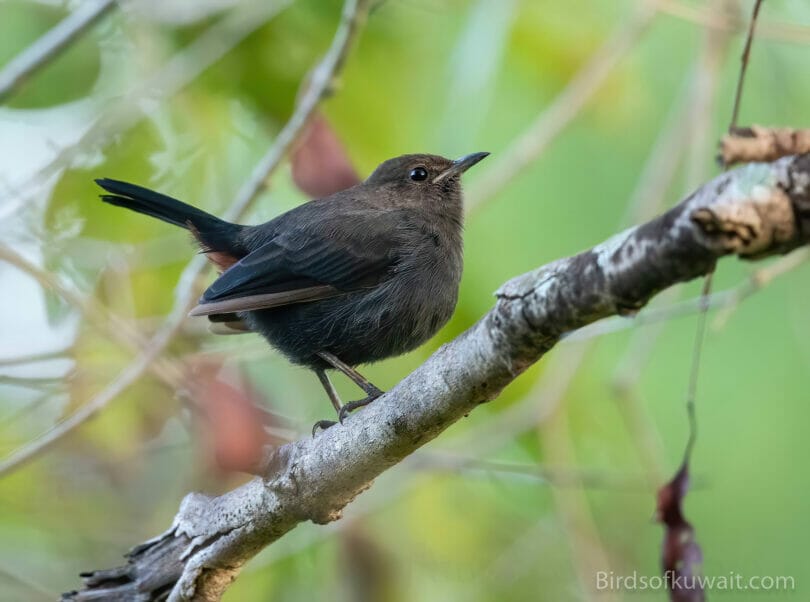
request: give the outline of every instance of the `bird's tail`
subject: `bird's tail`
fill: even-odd
[[[149,189],[126,182],[104,178],[95,180],[97,184],[112,194],[101,196],[102,200],[113,205],[127,208],[159,219],[166,222],[188,229],[190,224],[199,229],[210,229],[205,226],[211,227],[227,223],[208,213],[175,199]]]
[[[173,198],[143,187],[117,180],[104,178],[97,179],[96,183],[111,194],[101,195],[102,200],[113,205],[122,207],[157,218],[163,221],[191,230],[205,250],[213,250],[228,251],[237,245],[237,236],[243,226],[227,222],[199,209]]]

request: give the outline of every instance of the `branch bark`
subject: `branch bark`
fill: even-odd
[[[708,274],[720,257],[733,254],[748,260],[787,252],[810,241],[810,155],[787,157],[773,163],[753,164],[720,175],[663,215],[617,235],[591,249],[524,274],[501,286],[493,309],[461,336],[440,348],[431,358],[375,403],[313,439],[306,438],[267,452],[261,477],[217,498],[192,492],[183,501],[170,530],[130,551],[126,566],[84,574],[84,590],[65,594],[64,600],[217,600],[251,557],[306,519],[319,524],[339,519],[343,508],[372,484],[374,478],[415,451],[480,404],[492,400],[508,384],[556,344],[563,335],[605,317],[634,313],[658,292],[674,284]]]

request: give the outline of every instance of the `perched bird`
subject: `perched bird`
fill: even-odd
[[[175,199],[133,184],[109,179],[95,181],[110,194],[101,195],[105,202],[149,215],[189,230],[221,274],[202,296],[190,316],[205,316],[230,330],[260,333],[292,362],[314,369],[342,422],[347,413],[374,400],[383,392],[356,371],[355,366],[395,356],[416,348],[435,334],[454,312],[462,270],[462,174],[489,154],[481,151],[455,160],[427,154],[405,155],[383,162],[364,182],[324,198],[307,202],[259,226],[232,224]],[[362,389],[366,397],[343,406],[325,370],[338,369]],[[312,429],[330,427],[335,421],[321,420]]]

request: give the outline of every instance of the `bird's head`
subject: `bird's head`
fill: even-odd
[[[381,194],[399,206],[415,206],[444,208],[461,207],[461,175],[468,169],[489,155],[486,151],[470,154],[455,160],[428,154],[409,154],[390,159],[380,164],[367,179],[364,184],[379,190]]]

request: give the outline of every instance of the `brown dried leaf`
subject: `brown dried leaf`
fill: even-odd
[[[312,198],[322,198],[355,185],[361,181],[349,158],[345,148],[324,116],[320,114],[315,114],[297,146],[291,155],[292,177],[297,187]]]
[[[231,472],[244,472],[254,474],[261,468],[264,447],[271,442],[264,427],[267,416],[254,401],[256,395],[243,381],[236,372],[221,368],[221,364],[213,360],[207,360],[196,373],[198,385],[196,389],[202,415],[202,430],[205,446],[210,452],[214,464],[219,470]]]
[[[662,549],[662,566],[664,577],[670,591],[670,599],[674,602],[704,602],[705,596],[700,578],[702,574],[702,552],[695,538],[694,528],[685,518],[682,511],[682,504],[689,487],[688,464],[685,462],[670,482],[659,489],[657,504],[657,520],[665,526],[665,534]]]

